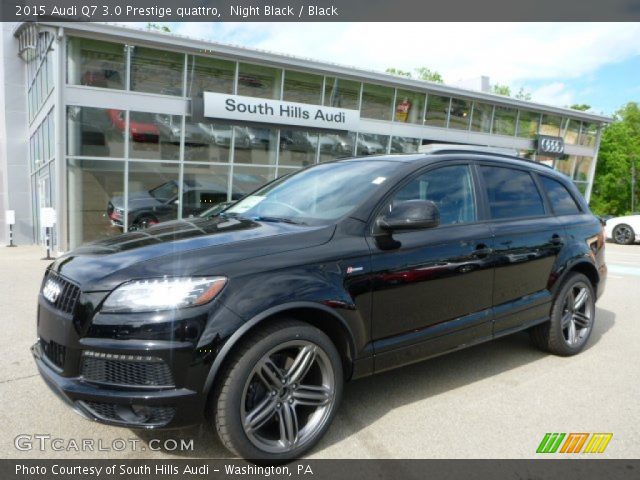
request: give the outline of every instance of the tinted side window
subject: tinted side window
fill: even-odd
[[[580,209],[575,200],[565,186],[560,183],[560,182],[545,176],[540,175],[539,177],[544,188],[548,196],[551,205],[554,211],[558,215],[568,215],[580,213]]]
[[[509,168],[481,166],[480,170],[486,186],[491,216],[495,219],[500,219],[520,217],[528,217],[545,215],[543,201],[532,177],[528,172]]]
[[[390,210],[400,203],[410,200],[431,200],[437,204],[440,214],[440,225],[456,224],[473,222],[477,219],[472,177],[468,165],[453,165],[432,170],[419,176],[412,180],[395,194],[389,207]]]

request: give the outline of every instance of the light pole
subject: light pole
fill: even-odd
[[[636,157],[634,153],[631,156],[631,214],[634,214],[635,210],[635,200],[636,178]]]
[[[15,211],[13,210],[9,210],[5,211],[5,221],[9,228],[9,245],[6,246],[8,247],[16,247],[16,246],[13,241],[13,227],[15,223]]]

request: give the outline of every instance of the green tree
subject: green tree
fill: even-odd
[[[442,78],[441,74],[426,67],[421,67],[414,69],[415,75],[408,71],[403,70],[392,67],[390,67],[385,70],[385,72],[393,75],[402,76],[410,78],[415,78],[421,80],[428,81],[436,83],[444,83],[443,76]]]
[[[581,111],[587,111],[591,109],[591,106],[587,104],[573,104],[569,106],[568,107],[568,108]]]
[[[515,98],[527,101],[530,101],[532,97],[531,93],[526,91],[521,87],[517,93],[515,94]]]
[[[402,70],[401,69],[391,68],[386,68],[385,72],[394,75],[407,77],[411,78],[412,76],[411,72]]]
[[[511,96],[510,86],[499,84],[493,84],[491,88],[491,92],[495,94],[506,96]]]
[[[615,121],[604,129],[601,139],[594,185],[591,200],[591,209],[598,214],[622,215],[631,212],[631,180],[632,164],[635,163],[636,173],[640,167],[640,108],[637,102],[630,102],[616,112],[614,117]]]
[[[511,90],[508,85],[498,84],[494,84],[491,89],[491,92],[495,94],[511,97]],[[517,99],[529,101],[532,97],[531,93],[526,91],[521,87],[518,91],[513,97]]]
[[[158,31],[167,32],[167,33],[171,32],[170,28],[166,25],[161,25],[157,23],[153,23],[149,22],[146,26],[147,30],[154,30]]]
[[[444,81],[442,76],[439,72],[430,69],[426,67],[420,67],[415,69],[416,77],[421,80],[433,82],[442,84]]]

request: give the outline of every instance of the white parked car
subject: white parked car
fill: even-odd
[[[630,216],[615,217],[608,219],[605,225],[605,232],[607,239],[610,239],[619,244],[629,245],[640,240],[640,215],[628,215]]]

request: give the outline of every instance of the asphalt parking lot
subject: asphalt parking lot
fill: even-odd
[[[594,330],[586,350],[574,358],[560,358],[547,355],[530,347],[526,333],[519,334],[401,369],[348,384],[339,413],[328,433],[309,456],[316,458],[532,458],[545,432],[613,432],[613,437],[602,458],[640,458],[640,283],[640,245],[624,246],[607,244],[609,279],[605,293],[599,302]],[[0,458],[177,458],[196,457],[223,458],[229,455],[212,430],[204,426],[175,431],[140,432],[93,423],[78,416],[51,393],[39,376],[29,350],[36,337],[36,296],[47,261],[40,260],[44,252],[41,248],[0,248],[0,306],[3,333],[0,337],[0,432]],[[40,434],[62,439],[62,451],[40,451],[36,441],[32,450],[19,451],[13,443],[17,436]],[[65,449],[71,440],[92,439],[105,450],[78,452]],[[173,441],[192,439],[193,451],[173,451]],[[128,446],[122,451],[113,450],[115,439],[124,439]],[[129,439],[135,440],[136,451]]]

